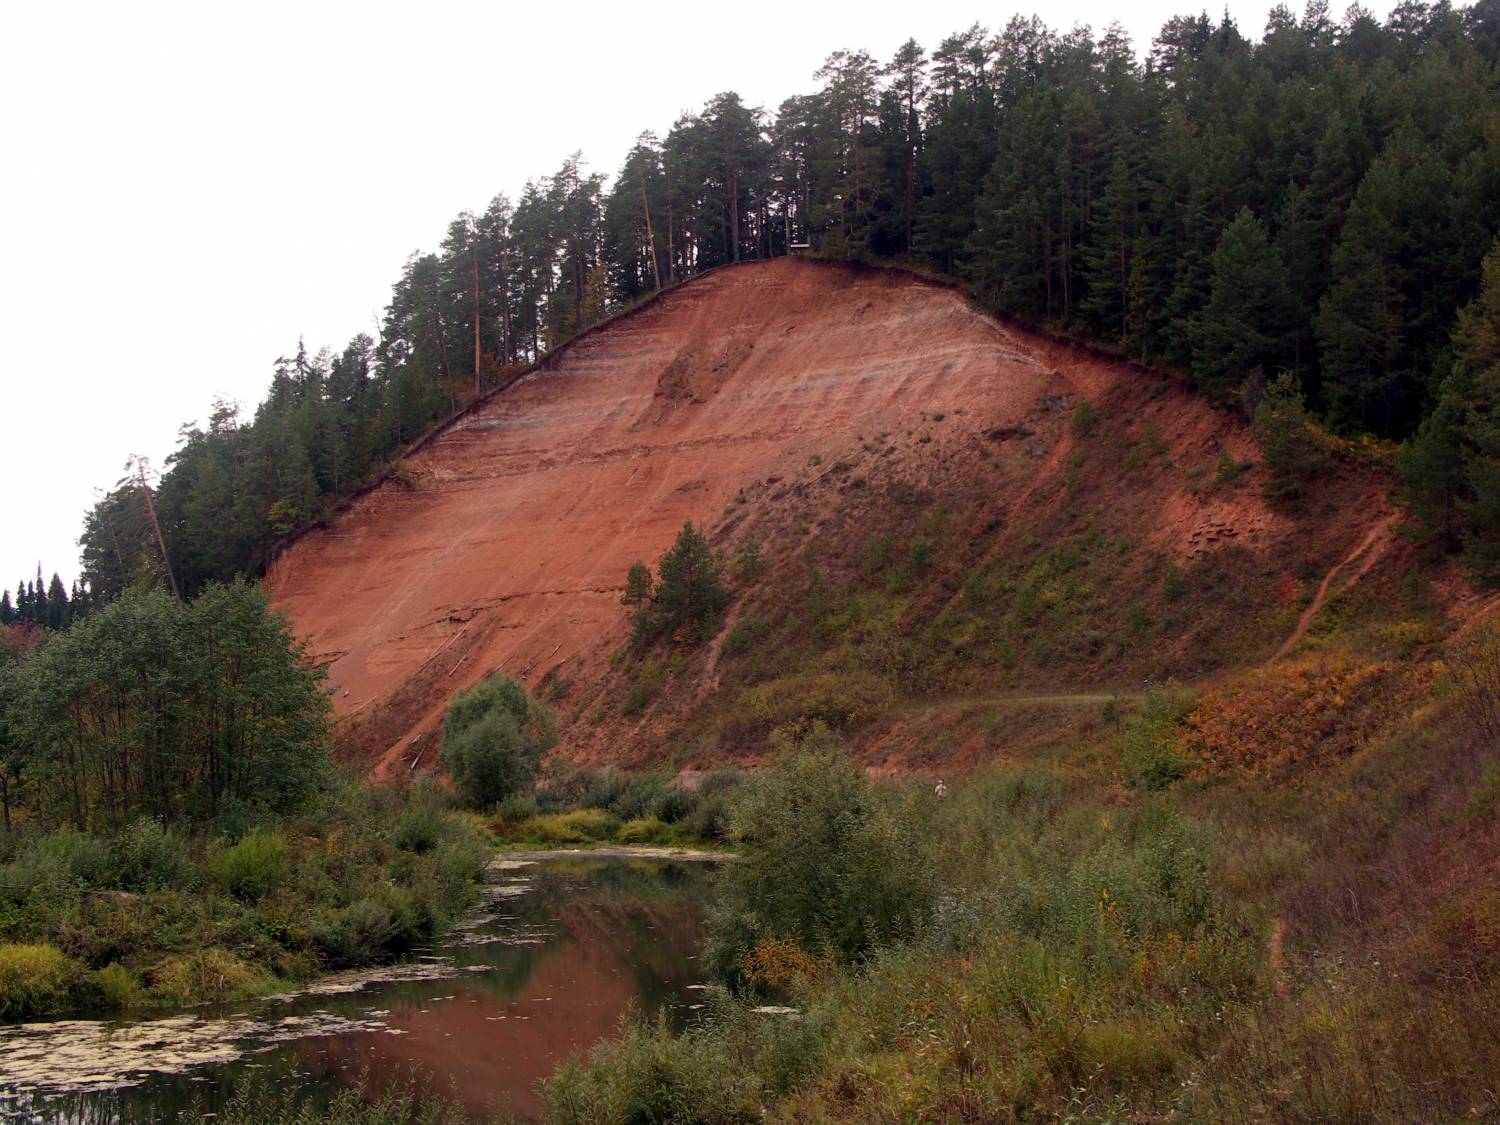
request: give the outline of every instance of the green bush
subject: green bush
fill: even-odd
[[[1091,402],[1085,398],[1080,398],[1076,405],[1071,418],[1071,428],[1074,435],[1080,438],[1086,438],[1092,436],[1097,426],[1097,411]]]
[[[910,937],[928,914],[937,892],[928,840],[907,808],[896,802],[877,802],[864,772],[846,755],[825,725],[817,725],[773,735],[773,766],[751,777],[740,789],[732,809],[730,838],[740,857],[723,869],[710,918],[709,963],[726,979],[736,978],[743,958],[757,942],[767,938],[795,940],[803,949],[847,961],[860,957],[879,941]]]
[[[65,1006],[82,974],[81,966],[53,946],[42,944],[0,944],[0,1019],[15,1020],[50,1011]]]
[[[656,821],[662,824],[664,836],[677,840],[721,840],[727,832],[729,800],[745,774],[731,769],[713,771],[705,775],[696,789],[679,784],[674,774],[663,772],[630,774],[613,767],[600,770],[585,770],[548,778],[539,789],[538,799],[504,811],[502,833],[512,839],[580,840],[593,838],[567,819],[568,810],[605,814],[615,822]],[[551,810],[547,816],[537,816],[539,809]]]
[[[666,823],[654,816],[648,816],[630,820],[621,825],[615,837],[620,844],[639,845],[658,843],[670,837],[670,831]]]
[[[395,920],[386,905],[374,897],[365,897],[343,908],[315,930],[315,939],[329,964],[338,967],[368,964],[384,956],[396,929]]]
[[[731,831],[731,812],[737,791],[746,776],[741,770],[721,769],[709,772],[702,778],[693,800],[692,809],[681,821],[684,830],[693,837],[707,841],[725,840]]]
[[[654,657],[647,657],[642,663],[628,690],[621,708],[622,716],[632,717],[643,711],[655,698],[665,678],[665,669]]]
[[[1181,570],[1174,563],[1169,563],[1164,575],[1162,590],[1164,598],[1169,601],[1174,601],[1181,597],[1186,589],[1186,580]]]
[[[120,884],[123,888],[139,891],[181,883],[191,865],[183,840],[154,819],[142,818],[131,823],[116,842]]]
[[[1183,704],[1156,693],[1148,695],[1139,712],[1127,719],[1119,737],[1119,753],[1129,781],[1134,787],[1150,790],[1162,789],[1181,779],[1187,773],[1188,763],[1177,747],[1177,734],[1185,712]]]
[[[611,839],[620,826],[619,819],[607,811],[595,807],[564,813],[539,815],[522,825],[517,833],[521,838],[554,845],[587,843]]]
[[[394,824],[392,838],[398,848],[417,854],[425,854],[433,850],[441,840],[450,814],[430,802],[403,811]]]
[[[538,794],[533,793],[512,795],[498,803],[493,811],[493,817],[496,822],[513,824],[523,822],[539,814],[543,810]]]
[[[821,721],[832,727],[841,727],[882,710],[894,699],[894,692],[887,680],[872,672],[857,669],[846,671],[812,671],[794,674],[759,684],[740,693],[735,708],[746,721],[763,726],[776,727],[800,721]]]
[[[722,648],[722,654],[726,656],[737,656],[751,651],[764,641],[770,632],[770,627],[763,619],[753,615],[739,619],[725,637]]]
[[[1244,472],[1248,465],[1235,460],[1228,451],[1223,450],[1216,464],[1213,480],[1214,487],[1223,487],[1233,484]]]
[[[580,795],[573,803],[583,807],[602,809],[613,809],[630,783],[630,777],[625,772],[614,767],[608,767],[601,770],[589,771],[581,776],[582,790]]]
[[[731,566],[731,575],[738,584],[742,586],[753,584],[765,573],[767,566],[762,556],[759,541],[751,540],[743,544],[735,554]]]
[[[649,1122],[655,1125],[727,1125],[762,1121],[754,1077],[732,1059],[725,1038],[703,1029],[673,1036],[662,1019],[651,1025],[629,1018],[619,1038],[596,1045],[585,1061],[574,1056],[562,1065],[544,1087],[546,1119],[555,1125],[594,1125],[599,1122]]]
[[[34,890],[59,891],[65,888],[79,889],[110,884],[116,875],[116,855],[108,839],[79,832],[71,828],[63,828],[29,840],[21,849],[15,860],[0,871],[0,880],[10,892],[22,897]]]
[[[138,977],[119,962],[112,962],[91,975],[89,983],[99,1002],[104,1008],[119,1009],[133,1008],[141,1004],[146,996]]]
[[[267,975],[224,949],[210,947],[185,954],[166,958],[150,971],[152,990],[159,999],[169,1003],[186,1005],[207,1002],[217,1002],[253,996],[269,983]]]
[[[609,802],[599,805],[623,820],[660,816],[668,802],[668,796],[674,789],[670,775],[654,773],[642,773],[628,776]]]
[[[385,887],[376,894],[361,898],[340,910],[315,930],[315,939],[327,962],[334,967],[366,965],[388,960],[411,949],[432,935],[435,928],[434,906],[400,887]]]
[[[651,814],[668,823],[676,824],[684,821],[691,817],[699,805],[698,795],[671,779],[666,779],[651,807]]]
[[[556,742],[556,725],[551,709],[533,700],[519,681],[497,674],[456,695],[450,703],[445,719],[441,760],[459,793],[473,806],[491,806],[532,785],[542,756]]]
[[[908,570],[913,577],[923,577],[930,568],[932,559],[932,546],[926,539],[919,539],[912,544],[908,559]]]
[[[214,883],[241,900],[257,902],[286,879],[291,869],[291,856],[286,840],[278,833],[257,828],[232,845],[213,847],[205,863],[205,871]]]
[[[129,825],[114,842],[66,830],[29,838],[0,840],[13,857],[0,873],[0,933],[13,942],[53,945],[80,974],[65,990],[27,987],[25,1005],[41,1013],[70,1005],[126,1006],[187,1002],[259,991],[272,978],[302,979],[324,968],[390,959],[431,937],[471,900],[489,851],[471,819],[447,810],[443,794],[422,788],[395,789],[336,779],[313,807],[274,830],[264,824],[235,837],[187,836],[144,820]],[[234,821],[252,815],[248,807],[232,813]]]

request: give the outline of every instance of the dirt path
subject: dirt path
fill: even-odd
[[[1344,570],[1354,564],[1358,564],[1339,588],[1339,593],[1348,590],[1367,574],[1391,542],[1391,531],[1400,516],[1392,512],[1370,529],[1353,550],[1324,576],[1310,603],[1300,616],[1295,628],[1268,663],[1279,660],[1288,655],[1306,634],[1316,616],[1325,604],[1334,582]]]
[[[1278,918],[1274,920],[1267,944],[1268,969],[1275,992],[1280,996],[1286,996],[1288,989],[1285,977],[1285,923],[1283,919]]]
[[[1141,691],[1095,691],[1091,692],[1067,692],[1032,694],[997,693],[986,695],[963,695],[914,701],[898,709],[907,714],[940,710],[954,710],[967,707],[1042,706],[1058,707],[1081,706],[1102,706],[1113,700],[1123,702],[1140,700],[1145,697]]]

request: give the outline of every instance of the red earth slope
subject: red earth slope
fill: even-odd
[[[581,339],[560,356],[453,425],[409,460],[409,485],[392,480],[364,496],[333,527],[304,536],[274,563],[265,586],[329,670],[339,714],[352,718],[353,742],[391,771],[424,756],[448,696],[496,669],[536,682],[567,661],[574,676],[624,636],[626,613],[619,599],[630,563],[659,557],[685,521],[710,522],[747,489],[857,444],[864,434],[910,430],[929,411],[949,414],[948,435],[1032,431],[1039,411],[1057,413],[1079,394],[1098,400],[1147,375],[1019,332],[979,313],[960,293],[904,273],[780,259],[713,271]],[[1218,497],[1170,489],[1150,504],[1155,517],[1141,535],[1167,557],[1190,558],[1225,538],[1242,548],[1290,529],[1251,489]],[[1164,405],[1158,389],[1140,409],[1171,412],[1162,429],[1172,456],[1203,457],[1221,450],[1251,461],[1255,452],[1242,426],[1183,392]],[[1067,427],[1055,425],[1049,446],[1030,451],[1035,466],[1000,501],[1010,512],[1024,506],[1034,482],[1066,471]]]

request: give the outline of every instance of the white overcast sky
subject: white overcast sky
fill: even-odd
[[[812,73],[835,48],[866,48],[883,61],[910,35],[926,47],[975,21],[997,29],[1015,10],[952,0],[894,4],[546,3],[245,3],[55,2],[7,5],[0,44],[0,450],[0,587],[42,566],[72,580],[82,515],[133,452],[163,463],[182,424],[202,417],[220,393],[254,409],[275,361],[304,336],[311,351],[371,330],[409,251],[435,248],[452,216],[552,171],[577,148],[593,168],[611,174],[639,131],[665,132],[675,118],[727,88],[768,109],[813,86]],[[1122,21],[1142,51],[1166,18],[1203,5],[1154,0],[1123,6],[1099,0],[1057,0],[1040,13],[1055,28]],[[1258,39],[1269,3],[1234,0],[1227,6],[1247,35]]]

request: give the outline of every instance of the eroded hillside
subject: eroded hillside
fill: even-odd
[[[1270,658],[1323,603],[1360,579],[1376,588],[1394,551],[1383,484],[1366,472],[1345,469],[1295,516],[1262,501],[1256,449],[1242,423],[1160,377],[1010,328],[978,312],[960,292],[902,273],[781,259],[724,269],[699,278],[585,337],[439,435],[332,527],[304,536],[273,565],[266,586],[328,667],[350,742],[389,770],[427,761],[442,708],[451,693],[497,669],[523,678],[557,702],[565,724],[562,751],[579,759],[700,764],[740,751],[773,722],[819,713],[852,729],[867,758],[900,766],[972,759],[983,748],[961,722],[940,737],[926,728],[951,698],[1012,697],[1052,712],[1058,696],[1096,701],[1151,676],[1192,679]],[[721,635],[695,651],[620,659],[629,617],[619,598],[632,561],[655,562],[686,520],[702,525],[726,557],[753,540],[766,564],[741,582]],[[644,672],[650,682],[629,708],[621,702]],[[1053,719],[1018,716],[1016,737]]]

